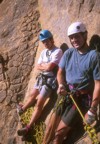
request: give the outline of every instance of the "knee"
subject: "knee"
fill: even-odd
[[[56,130],[55,135],[55,137],[58,137],[66,135],[66,129],[62,129],[60,130]]]
[[[64,138],[67,137],[67,130],[65,129],[60,129],[62,130],[57,130],[55,133],[55,137],[53,142],[55,143],[53,144],[59,143],[59,144],[63,142]]]
[[[30,99],[35,99],[39,93],[38,90],[34,89],[30,94]]]
[[[34,94],[30,94],[30,95],[29,99],[32,103],[34,99]]]
[[[41,105],[37,103],[35,107],[36,110],[41,112],[43,108],[43,105]]]

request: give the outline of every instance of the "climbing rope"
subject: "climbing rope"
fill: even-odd
[[[61,107],[64,102],[66,98],[67,97],[61,96],[58,96],[62,98],[56,103],[55,109],[54,107],[53,112],[53,113],[60,107]]]
[[[30,140],[27,141],[27,137],[26,136],[25,143],[26,144],[33,144],[31,143],[41,144],[43,139],[44,131],[45,127],[45,123],[43,122],[41,122],[37,124],[34,124],[31,130],[31,133],[28,134],[30,134],[29,137]],[[24,127],[28,124],[29,124],[31,118],[34,111],[34,109],[35,108],[32,107],[28,108],[26,112],[19,116],[19,121],[22,126],[23,127]],[[28,142],[31,141],[30,143]]]
[[[84,123],[85,123],[85,127],[84,128],[87,133],[89,136],[92,142],[92,144],[100,144],[100,141],[99,143],[98,139],[95,128],[94,129],[91,125],[87,124],[87,123],[83,115],[76,102],[73,97],[73,94],[72,93],[68,93],[69,96],[75,105],[79,113],[82,118]],[[56,106],[53,111],[50,117],[51,120],[52,115],[58,108],[59,106],[60,108],[66,99],[65,95],[64,97],[63,95],[62,98],[57,102]],[[47,141],[48,141],[48,140],[47,139]]]
[[[72,94],[70,92],[70,97],[71,99],[75,105],[79,113],[82,118],[84,123],[85,123],[85,127],[84,128],[85,130],[88,134],[90,138],[93,143],[94,144],[99,144],[100,142],[99,143],[98,138],[96,132],[96,131],[91,125],[87,124],[87,123],[83,115],[76,102],[74,99]]]
[[[62,109],[62,106],[66,98],[66,97],[59,95],[59,98],[61,99],[57,100],[55,107],[54,107],[49,119],[49,120],[51,124],[51,119],[52,121],[52,123],[52,125],[50,129],[49,130],[49,134],[45,141],[45,144],[49,144],[53,139],[54,137],[53,132],[55,131],[56,117],[55,118],[52,120],[52,116],[53,116],[53,115],[57,110],[58,108]]]
[[[87,132],[93,143],[94,144],[100,144],[100,141],[99,143],[98,138],[96,132],[96,131],[93,127],[88,124],[87,123],[83,115],[78,106],[73,97],[73,94],[71,93],[69,93],[71,99],[75,105],[77,109],[85,124],[85,127],[84,128],[86,132]],[[99,51],[100,53],[99,47],[96,46],[98,45],[94,45],[94,46],[96,50],[98,62],[98,64],[100,64],[99,55]],[[83,81],[81,81],[79,85],[74,89],[74,93],[77,89],[78,91],[79,86],[81,85]],[[88,77],[88,72],[87,72],[83,75],[86,77]],[[100,66],[99,68],[99,73],[100,71]],[[81,73],[80,67],[79,69]],[[78,65],[78,60],[77,63]],[[78,66],[79,67],[79,64]]]

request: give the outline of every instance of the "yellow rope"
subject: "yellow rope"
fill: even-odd
[[[82,113],[74,99],[72,94],[70,94],[70,97],[75,105],[77,109],[83,120],[85,124],[85,127],[84,128],[87,132],[93,143],[94,144],[99,144],[100,142],[99,143],[98,138],[95,130],[92,126],[88,125]]]
[[[82,113],[79,108],[72,95],[71,93],[70,96],[70,97],[75,105],[81,116],[85,124],[87,124],[87,123]]]

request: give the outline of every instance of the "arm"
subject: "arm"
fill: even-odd
[[[57,75],[57,77],[58,85],[62,84],[65,85],[65,80],[64,73],[63,69],[59,68]]]
[[[93,58],[92,60],[95,60],[91,62],[93,62],[93,70],[94,84],[93,98],[92,99],[91,107],[88,111],[85,116],[85,118],[87,122],[87,123],[92,124],[95,120],[97,113],[97,107],[100,102],[100,60],[99,62],[100,57],[97,57],[97,53]]]
[[[38,64],[37,67],[38,70],[45,71],[52,71],[56,65],[55,63],[41,63],[43,64]]]
[[[67,93],[65,85],[65,77],[63,69],[59,68],[57,75],[58,87],[57,93],[61,95],[64,95],[64,97]]]
[[[43,61],[46,56],[46,54],[42,53],[40,56],[40,57],[38,61],[37,69],[43,71],[52,71],[58,64],[60,60],[62,55],[62,51],[58,49],[54,51],[51,56],[52,56],[51,59],[51,61],[49,62],[45,62]]]
[[[87,122],[87,123],[92,124],[95,120],[97,112],[97,107],[100,101],[100,80],[95,80],[94,82],[95,84],[93,93],[93,97],[91,107],[88,111],[85,116],[85,118]]]
[[[94,82],[95,84],[93,93],[93,97],[91,107],[97,107],[98,103],[99,105],[100,99],[100,80],[95,80]]]

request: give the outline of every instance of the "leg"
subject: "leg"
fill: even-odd
[[[61,99],[61,95],[59,98],[58,96],[57,102],[55,104],[54,109],[54,113],[51,115],[49,123],[46,128],[45,134],[43,140],[43,144],[47,144],[53,140],[54,139],[55,131],[61,119],[62,114],[64,109],[63,110],[64,104],[63,102],[61,107],[60,105],[58,108],[58,104]]]
[[[23,128],[18,130],[17,132],[19,136],[26,135],[32,126],[34,122],[35,124],[36,121],[39,117],[42,111],[43,106],[47,98],[48,97],[42,97],[40,94],[35,108],[35,111],[34,111],[30,121],[28,125],[27,126]]]
[[[61,95],[59,98],[58,96],[57,102],[55,104],[54,109],[54,113],[51,115],[49,123],[46,128],[45,134],[43,140],[43,144],[47,144],[53,140],[54,139],[55,131],[61,119],[62,114],[64,109],[63,110],[64,104],[63,102],[61,107],[60,105],[58,108],[58,104],[61,99]]]
[[[55,138],[53,142],[53,144],[62,144],[62,143],[64,139],[64,137],[66,137],[71,128],[72,127],[70,127],[61,120],[59,124],[55,134]]]
[[[27,110],[27,108],[31,107],[33,104],[36,98],[39,93],[38,89],[35,89],[34,87],[33,91],[32,91],[30,96],[27,102],[22,106],[22,110],[25,111]]]
[[[70,104],[68,105],[67,105],[65,110],[63,114],[60,122],[57,128],[57,130],[55,134],[55,138],[53,144],[62,144],[62,143],[64,139],[64,136],[65,138],[68,134],[68,133],[73,126],[75,125],[78,120],[79,116],[79,114],[75,106],[75,105]]]
[[[31,119],[29,124],[30,128],[33,124],[34,123],[35,123],[37,119],[38,119],[41,114],[44,104],[47,98],[48,97],[44,97],[40,95],[38,96],[38,100],[34,111]]]
[[[58,124],[60,120],[60,116],[57,116],[56,113],[53,113],[53,115],[51,115],[50,119],[49,124],[46,128],[45,134],[43,140],[43,144],[47,144],[52,140],[55,133],[55,130],[58,125]]]
[[[41,90],[39,96],[38,94],[38,98],[36,106],[30,121],[28,125],[26,127],[19,130],[18,129],[18,134],[19,136],[27,134],[27,133],[32,126],[34,122],[35,123],[37,119],[38,119],[41,114],[44,104],[46,100],[51,93],[51,89],[47,88],[49,87],[43,86]]]

